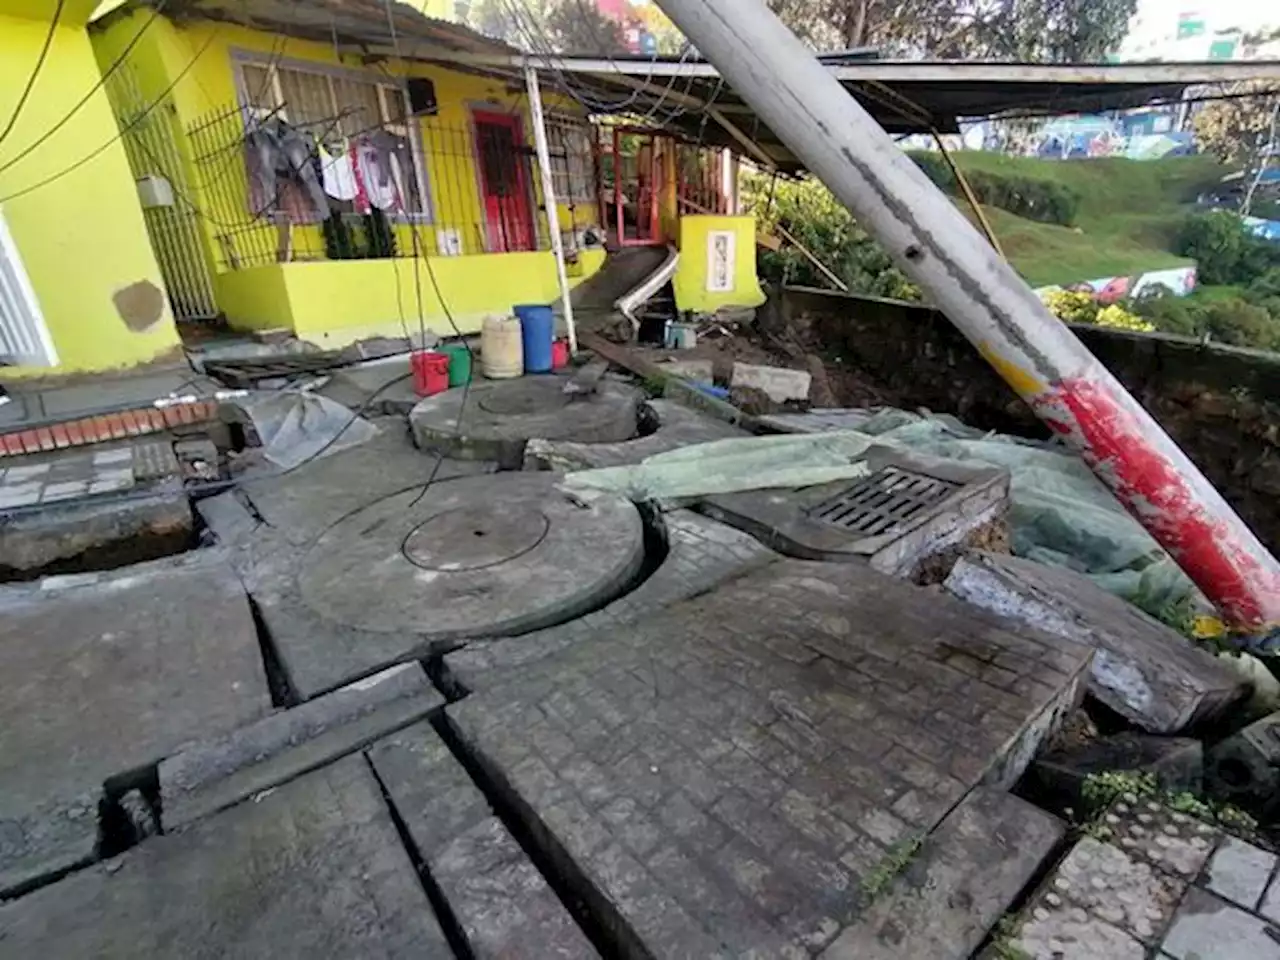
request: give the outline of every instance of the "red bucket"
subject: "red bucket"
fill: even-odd
[[[416,395],[423,397],[441,393],[448,389],[450,357],[446,354],[434,351],[419,351],[411,354],[411,366],[414,388]]]
[[[562,369],[569,364],[570,356],[569,344],[563,340],[556,340],[552,346],[552,368],[555,370]]]

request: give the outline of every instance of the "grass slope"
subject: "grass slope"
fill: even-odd
[[[953,156],[962,171],[979,170],[1037,178],[1052,178],[1076,190],[1082,196],[1076,226],[1070,228],[1030,221],[996,208],[983,208],[1010,261],[1033,286],[1059,284],[1190,264],[1170,251],[1175,232],[1199,192],[1220,178],[1224,169],[1211,157],[1199,156],[1146,161],[1111,158],[1062,162],[978,152],[960,152]],[[963,199],[957,202],[971,216]]]

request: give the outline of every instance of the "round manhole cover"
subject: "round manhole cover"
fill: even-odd
[[[560,378],[550,378],[545,380],[527,379],[506,385],[504,389],[488,392],[479,399],[479,407],[490,413],[505,415],[526,415],[553,412],[562,409],[568,405],[570,398],[564,391],[564,381]]]
[[[412,563],[423,570],[462,571],[481,569],[514,560],[537,547],[547,534],[550,522],[540,510],[514,509],[506,503],[483,508],[475,507],[450,510],[430,518],[411,530],[403,543],[404,556]]]
[[[429,640],[510,635],[562,622],[613,598],[638,570],[643,560],[643,524],[633,504],[622,496],[602,495],[585,502],[569,499],[555,487],[560,477],[549,473],[505,473],[438,484],[416,503],[420,490],[413,489],[379,500],[343,519],[316,540],[304,557],[296,580],[301,601],[324,620],[355,629],[383,633],[406,632]]]

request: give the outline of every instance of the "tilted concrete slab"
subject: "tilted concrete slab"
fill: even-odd
[[[868,473],[863,479],[818,485],[797,490],[765,489],[707,496],[695,508],[716,519],[751,533],[775,551],[800,559],[866,563],[883,572],[903,576],[912,575],[926,558],[958,544],[973,531],[1003,515],[1008,505],[1009,476],[1005,470],[900,452],[887,447],[872,446],[863,454]]]
[[[469,389],[457,388],[421,400],[409,416],[413,437],[418,447],[461,459],[491,460],[513,470],[521,467],[527,442],[534,438],[586,442],[617,443],[637,436],[642,392],[609,379],[600,381],[594,393],[572,396],[564,391],[569,375],[550,375],[509,380],[473,382]]]
[[[242,573],[296,692],[305,700],[403,660],[441,651],[469,638],[510,637],[571,620],[615,598],[640,571],[644,558],[643,522],[630,500],[613,494],[572,499],[556,489],[558,475],[547,473],[508,473],[435,483],[424,495],[420,487],[363,503],[300,549],[281,543],[279,537],[261,535]]]
[[[445,702],[418,663],[399,665],[312,701],[276,713],[228,733],[188,745],[158,765],[163,829],[172,831],[362,748],[373,740],[422,719]]]
[[[151,839],[116,859],[93,867],[0,908],[0,956],[7,960],[98,958],[105,960],[167,960],[212,956],[267,960],[449,960],[453,957],[364,758],[352,757],[284,785],[255,802],[242,804],[179,834]]]
[[[641,419],[652,418],[652,433],[617,443],[586,443],[570,440],[530,439],[525,451],[524,469],[570,470],[608,467],[640,462],[649,457],[685,446],[748,435],[744,430],[670,400],[656,399],[646,401],[641,412]]]
[[[599,956],[544,877],[493,812],[488,801],[431,727],[422,723],[376,743],[367,752],[381,782],[406,827],[433,881],[438,885],[477,960],[523,957],[558,960]]]
[[[746,954],[773,957],[806,956],[827,946],[860,914],[863,882],[894,860],[898,845],[929,832],[974,785],[1015,775],[1029,735],[1077,699],[1090,650],[1042,637],[859,565],[779,561],[644,619],[530,664],[506,684],[483,689],[444,711],[455,735],[615,941],[615,954],[662,957]]]
[[[978,787],[958,805],[905,861],[900,876],[884,880],[885,889],[868,892],[872,902],[863,916],[822,953],[822,960],[966,960],[1031,881],[1065,835],[1064,823],[1007,792]]]
[[[507,682],[527,664],[636,621],[677,602],[706,593],[732,579],[776,559],[777,555],[747,534],[687,510],[674,510],[661,515],[669,549],[661,564],[641,584],[608,605],[562,625],[509,638],[468,642],[465,647],[445,654],[445,660],[455,679],[471,691]]]
[[[255,629],[243,588],[216,551],[202,551],[111,572],[48,579],[38,584],[0,588],[0,892],[83,859],[96,837],[96,799],[105,779],[157,761],[184,742],[255,720],[271,707]]]
[[[1055,635],[1097,646],[1088,689],[1090,694],[1143,729],[1156,733],[1177,733],[1192,724],[1212,718],[1244,695],[1247,687],[1237,676],[1171,629],[1075,572],[1013,557],[974,552],[958,561],[945,585],[952,594],[1002,616],[1021,621]]]

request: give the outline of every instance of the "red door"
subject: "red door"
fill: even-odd
[[[514,115],[476,111],[474,117],[481,186],[489,252],[531,251],[536,248],[534,227],[531,212],[527,157],[520,118]]]

